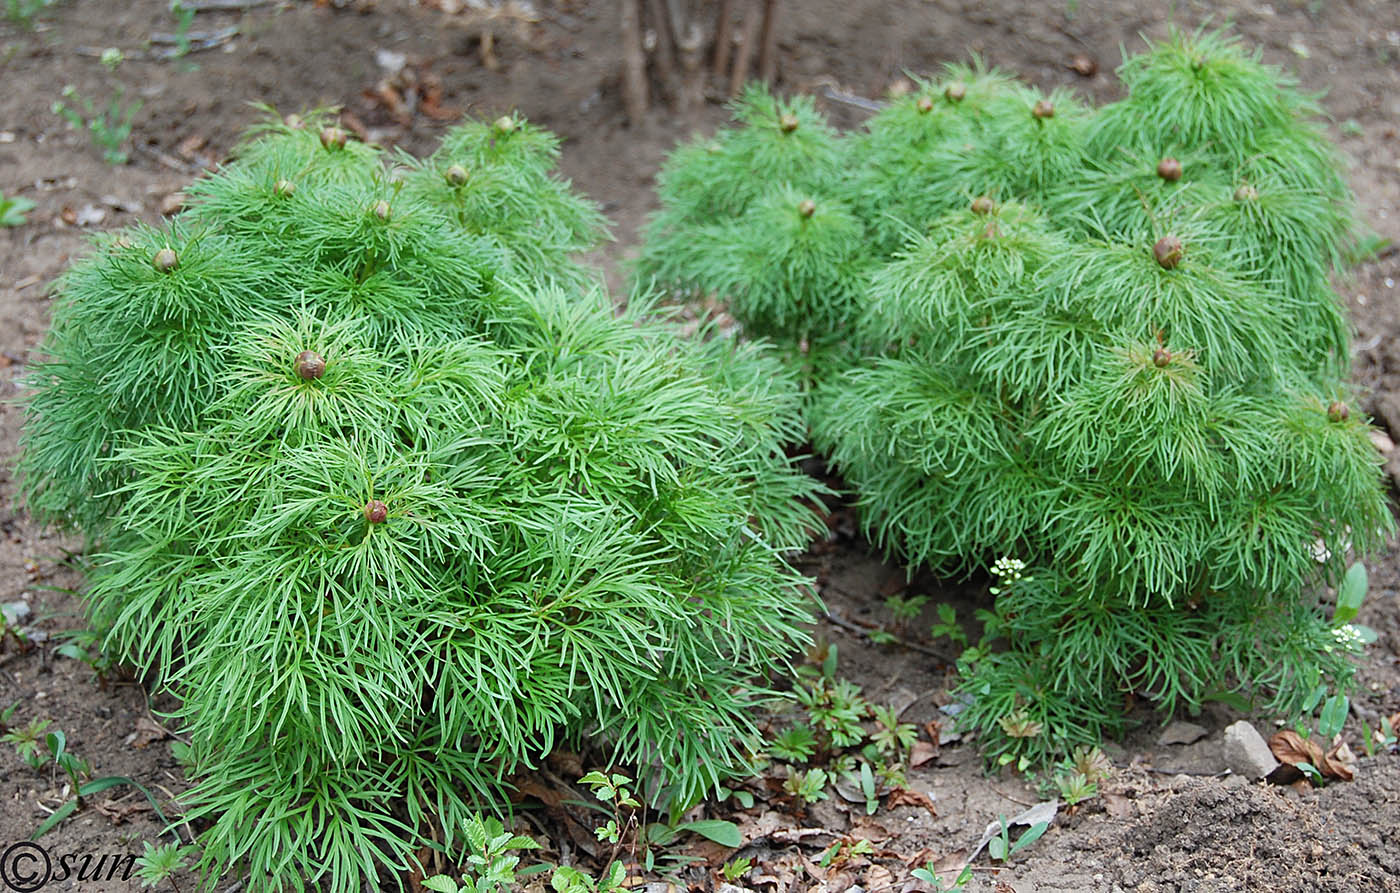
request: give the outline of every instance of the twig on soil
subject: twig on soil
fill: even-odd
[[[781,843],[799,843],[808,837],[823,836],[840,836],[840,833],[829,829],[817,828],[778,829],[755,840],[769,839]],[[750,841],[745,846],[751,846],[754,841]]]
[[[1131,766],[1118,767],[1114,768],[1140,768],[1153,773],[1168,775],[1184,775],[1194,777],[1225,778],[1233,774],[1228,770],[1217,772],[1213,772],[1193,770],[1180,770],[1151,766],[1139,765],[1135,767]]]
[[[888,103],[863,97],[837,90],[827,85],[823,90],[823,96],[828,99],[846,104],[871,112],[878,112],[886,108]]]
[[[183,826],[192,845],[196,839],[196,835],[189,823],[188,820],[183,818],[182,812],[179,824]],[[171,804],[175,804],[178,800],[173,793],[166,787],[156,782],[152,782],[152,786],[157,788],[166,795]],[[178,832],[176,836],[178,839]]]
[[[136,153],[144,155],[167,167],[180,173],[189,174],[197,173],[199,169],[195,166],[181,161],[164,152],[136,143],[132,147]]]
[[[869,639],[871,631],[881,629],[874,625],[866,626],[842,617],[833,611],[829,610],[824,615],[826,619],[836,626]],[[955,663],[955,659],[950,657],[935,649],[888,634],[891,642],[904,647],[934,657],[947,664]]]
[[[195,13],[219,11],[241,11],[269,4],[272,0],[191,0],[182,0],[182,7]]]
[[[183,40],[188,40],[191,51],[196,45],[211,41],[224,41],[239,33],[238,26],[233,25],[210,31],[191,31],[184,35]],[[153,32],[149,39],[151,43],[169,45],[178,45],[183,41],[181,36],[173,33],[159,32]]]

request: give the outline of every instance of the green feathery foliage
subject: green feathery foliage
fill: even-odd
[[[969,573],[1004,555],[1029,563],[997,584],[990,629],[1007,647],[964,660],[965,723],[981,731],[991,756],[1048,760],[1121,727],[1126,696],[1141,694],[1165,711],[1236,691],[1285,716],[1307,708],[1320,685],[1345,686],[1353,670],[1318,601],[1349,560],[1381,545],[1393,527],[1366,421],[1349,408],[1349,325],[1330,283],[1356,227],[1341,160],[1324,135],[1315,102],[1223,32],[1175,32],[1122,65],[1126,99],[1093,111],[1062,91],[1044,96],[974,62],[917,84],[831,150],[842,166],[823,179],[809,166],[800,185],[717,151],[681,150],[668,163],[642,271],[676,287],[723,298],[746,329],[793,345],[818,318],[832,363],[819,364],[808,412],[813,439],[854,489],[871,539],[908,560],[950,573]],[[794,195],[848,214],[845,231],[865,230],[861,248],[833,238],[829,247],[770,224],[761,232],[744,220],[766,201],[789,206]],[[742,207],[700,206],[687,183],[714,181],[732,195],[743,178],[768,190]],[[744,270],[735,260],[747,244],[761,244],[772,265]],[[724,147],[752,129],[742,126],[712,141]],[[727,241],[708,236],[726,225],[737,233]]]
[[[655,772],[654,797],[693,803],[743,760],[768,675],[805,641],[806,583],[784,556],[805,544],[812,521],[808,500],[821,489],[784,452],[802,437],[798,386],[774,356],[706,329],[689,339],[642,294],[620,315],[568,255],[601,235],[599,214],[552,175],[555,139],[517,118],[458,126],[428,160],[391,160],[315,115],[265,126],[230,165],[191,187],[192,207],[164,229],[138,228],[105,238],[64,277],[30,399],[22,462],[26,497],[36,514],[84,532],[96,546],[88,602],[110,645],[178,699],[174,714],[191,738],[197,785],[181,799],[210,824],[200,839],[207,876],[244,870],[250,890],[356,890],[382,876],[400,887],[421,846],[454,845],[480,800],[498,801],[512,774],[563,743],[592,737],[616,759]]]

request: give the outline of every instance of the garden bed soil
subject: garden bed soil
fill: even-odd
[[[490,116],[514,109],[565,138],[562,170],[614,220],[616,240],[595,255],[618,294],[643,220],[654,204],[653,176],[667,149],[693,129],[713,130],[725,117],[718,92],[687,122],[659,106],[645,123],[628,127],[622,108],[615,4],[575,2],[476,4],[399,0],[265,3],[242,13],[200,13],[195,30],[239,29],[228,43],[167,61],[142,57],[151,35],[174,28],[167,0],[64,0],[38,16],[33,30],[0,23],[0,191],[37,202],[26,225],[0,231],[0,468],[12,468],[22,417],[18,384],[46,327],[51,283],[96,231],[157,219],[177,206],[181,186],[226,156],[265,103],[285,112],[334,104],[361,135],[422,154],[460,113]],[[910,72],[927,73],[973,53],[1044,88],[1067,84],[1099,102],[1114,99],[1119,48],[1166,32],[1168,10],[1184,25],[1228,19],[1270,61],[1296,73],[1306,89],[1323,90],[1334,136],[1355,163],[1351,178],[1363,217],[1392,246],[1400,243],[1400,28],[1392,0],[1317,2],[1144,4],[1113,0],[1044,4],[855,0],[792,0],[778,5],[778,89],[878,97]],[[1400,890],[1400,757],[1385,753],[1357,762],[1355,781],[1301,789],[1223,775],[1222,728],[1238,718],[1221,709],[1194,718],[1206,736],[1191,745],[1157,745],[1161,721],[1153,716],[1109,752],[1117,768],[1093,801],[1061,813],[1044,837],[1000,871],[981,855],[970,889],[1030,891]],[[10,640],[0,652],[0,707],[17,702],[16,722],[49,719],[99,776],[120,775],[142,782],[173,813],[186,782],[144,687],[117,674],[101,686],[90,667],[55,653],[65,631],[82,629],[75,542],[38,527],[17,503],[14,476],[0,470],[0,602],[25,602],[41,641],[24,653]],[[879,893],[916,887],[907,870],[926,861],[956,866],[998,815],[1012,816],[1041,798],[1023,779],[985,773],[973,742],[947,741],[935,759],[910,772],[909,787],[929,799],[864,816],[864,805],[828,801],[801,819],[823,833],[796,839],[767,833],[746,850],[759,867],[739,885]],[[939,589],[927,579],[905,586],[903,572],[855,537],[849,510],[833,515],[831,536],[804,558],[833,617],[814,633],[839,648],[839,674],[860,683],[870,699],[899,705],[917,725],[946,719],[948,666],[939,644],[911,631],[918,649],[870,643],[861,626],[887,623],[883,598],[905,588],[953,601],[965,618],[985,595],[984,581]],[[1357,377],[1367,410],[1400,441],[1400,253],[1390,246],[1338,285],[1355,316]],[[1360,724],[1400,710],[1400,552],[1371,564],[1371,593],[1359,619],[1380,634],[1366,654],[1346,735],[1359,753]],[[142,794],[121,786],[89,798],[88,806],[42,840],[52,854],[127,854],[159,840],[160,828]],[[50,109],[65,83],[101,104],[118,84],[144,104],[134,118],[130,164],[109,167],[83,132],[69,129]],[[31,771],[8,748],[0,753],[0,848],[25,839],[68,796],[63,779]],[[842,834],[877,841],[875,855],[829,870],[815,863],[820,849]],[[841,126],[858,126],[867,113],[854,104],[822,98],[822,106]],[[53,882],[59,889],[137,890],[133,880]],[[96,58],[104,47],[120,47],[128,59],[110,73]],[[395,110],[385,104],[384,80],[417,106]],[[702,887],[716,882],[703,862],[681,878]],[[1069,67],[1080,54],[1098,63],[1099,73],[1085,78]],[[479,35],[487,18],[495,58],[484,60]],[[731,854],[694,846],[692,854],[715,865]],[[747,828],[767,820],[758,814],[734,817]],[[928,629],[932,608],[910,630]]]

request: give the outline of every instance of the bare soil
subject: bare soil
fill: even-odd
[[[149,787],[171,813],[186,783],[140,682],[116,676],[101,686],[90,668],[53,651],[65,632],[83,627],[75,543],[37,527],[18,505],[10,473],[22,417],[17,384],[47,324],[50,284],[97,230],[158,219],[184,184],[226,156],[264,103],[284,112],[339,105],[360,135],[421,154],[459,114],[492,115],[515,109],[565,138],[564,172],[614,220],[616,240],[596,256],[620,290],[641,222],[653,205],[652,178],[666,151],[693,128],[710,131],[725,120],[719,83],[700,114],[683,123],[661,106],[642,126],[627,127],[621,100],[615,3],[537,0],[532,22],[516,3],[445,13],[440,2],[273,2],[242,12],[200,13],[195,31],[239,28],[233,40],[174,60],[147,57],[151,34],[175,30],[167,0],[62,0],[27,29],[0,21],[0,191],[38,202],[28,224],[0,232],[0,602],[29,604],[37,648],[0,643],[0,707],[18,702],[16,722],[48,718],[100,775],[125,775]],[[1067,85],[1100,102],[1116,98],[1119,49],[1165,33],[1170,15],[1181,25],[1231,20],[1245,39],[1324,97],[1336,140],[1354,161],[1352,179],[1363,218],[1394,247],[1400,241],[1400,20],[1394,1],[1145,4],[1116,0],[1034,4],[913,0],[792,0],[779,6],[777,88],[816,94],[837,124],[858,127],[866,112],[824,95],[880,96],[909,72],[924,73],[973,53],[1042,87]],[[1400,759],[1386,752],[1358,762],[1355,781],[1302,790],[1224,776],[1220,730],[1236,718],[1221,710],[1193,718],[1208,734],[1192,745],[1157,745],[1161,718],[1144,714],[1141,728],[1109,750],[1118,768],[1095,800],[1058,816],[1055,827],[1005,869],[980,856],[971,889],[1033,891],[1400,890]],[[946,741],[937,758],[910,773],[910,786],[932,805],[902,805],[866,818],[863,805],[838,799],[759,832],[745,851],[759,866],[738,883],[759,889],[906,890],[912,865],[958,865],[992,820],[1017,813],[1041,797],[1019,776],[987,774],[972,742]],[[918,649],[873,645],[859,628],[886,622],[884,596],[904,588],[904,570],[869,553],[838,510],[831,537],[805,558],[836,621],[820,624],[816,634],[840,647],[840,672],[920,725],[943,718],[949,667],[924,636]],[[1379,425],[1400,441],[1400,253],[1390,246],[1338,285],[1354,313],[1356,378]],[[1400,552],[1371,565],[1371,593],[1360,618],[1381,636],[1367,652],[1346,737],[1360,751],[1360,723],[1400,712]],[[140,793],[113,787],[42,840],[51,853],[126,854],[159,840],[160,827]],[[118,86],[143,104],[134,121],[129,165],[105,165],[86,133],[70,129],[49,108],[66,84],[103,106]],[[25,838],[70,795],[62,778],[34,772],[6,749],[0,756],[0,849]],[[984,581],[944,587],[917,577],[908,590],[935,592],[966,616],[985,593]],[[875,840],[875,853],[828,869],[816,864],[819,851],[842,836]],[[712,870],[734,854],[700,846],[690,851],[703,862],[682,877],[698,889],[718,883]],[[409,104],[396,110],[375,97],[390,75],[380,50],[404,55],[395,96]],[[136,890],[137,882],[70,880],[61,889]],[[479,36],[485,20],[494,36],[495,69],[484,65]],[[104,47],[120,47],[128,59],[110,73],[96,57]],[[1098,63],[1100,73],[1083,78],[1068,63],[1082,53]],[[769,820],[756,813],[735,818],[750,830]],[[821,833],[788,835],[797,822]],[[910,628],[927,630],[931,611]]]

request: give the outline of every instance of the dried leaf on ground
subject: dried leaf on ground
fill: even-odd
[[[912,806],[926,809],[932,817],[937,817],[938,813],[932,800],[927,794],[907,789],[894,789],[886,803],[886,809],[893,809],[899,806]]]
[[[149,716],[142,716],[137,719],[134,732],[128,737],[128,743],[138,749],[142,749],[152,743],[168,739],[173,737],[169,731]]]
[[[1349,781],[1354,778],[1354,772],[1349,762],[1355,763],[1354,756],[1345,744],[1339,744],[1329,751],[1325,751],[1321,743],[1312,738],[1304,738],[1295,731],[1286,729],[1275,733],[1269,740],[1269,749],[1280,762],[1296,768],[1303,763],[1310,764],[1324,776]]]
[[[936,744],[922,740],[916,740],[910,748],[909,761],[910,768],[918,768],[934,760],[938,754],[938,748]],[[933,734],[937,735],[936,723],[929,723],[934,726]]]

